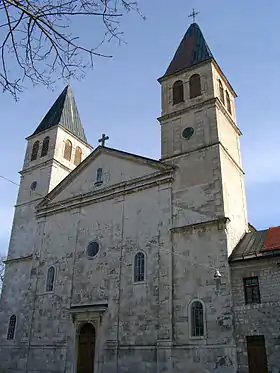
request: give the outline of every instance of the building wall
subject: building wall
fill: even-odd
[[[238,365],[238,373],[248,373],[248,362],[246,336],[264,335],[268,362],[268,369],[269,373],[280,373],[280,319],[279,315],[280,299],[280,257],[271,257],[266,259],[256,259],[238,262],[231,264],[231,270],[233,302],[233,308],[235,324],[235,335],[237,347]],[[243,278],[254,276],[258,276],[259,280],[261,303],[257,304],[245,304]]]
[[[156,353],[157,339],[171,337],[171,288],[169,243],[168,232],[171,223],[170,214],[171,209],[170,186],[157,186],[157,187],[113,200],[109,200],[82,208],[81,211],[69,211],[49,216],[38,223],[35,241],[34,258],[23,271],[24,280],[18,288],[16,283],[11,287],[12,277],[8,274],[10,282],[3,290],[1,322],[1,352],[5,351],[5,357],[0,356],[1,364],[12,371],[24,372],[27,365],[27,371],[48,372],[72,372],[76,362],[75,340],[76,332],[69,310],[70,305],[82,305],[108,302],[108,311],[104,315],[100,329],[98,343],[102,352],[98,358],[99,363],[104,367],[99,372],[113,372],[118,364],[122,373],[133,367],[140,372],[155,372],[157,359],[150,360]],[[133,284],[133,260],[137,250],[144,250],[147,260],[147,276],[144,283]],[[6,341],[8,318],[11,311],[18,315],[18,327],[15,340],[10,343]],[[55,289],[53,293],[45,293],[47,271],[50,265],[56,266]],[[100,251],[95,259],[89,260],[85,252],[88,243],[96,238],[100,243]],[[10,300],[11,296],[10,291],[15,288],[26,301],[20,302],[14,299],[15,308]],[[20,332],[22,328],[21,321],[26,320],[27,334],[24,339]],[[12,268],[18,271],[21,267],[16,263]]]

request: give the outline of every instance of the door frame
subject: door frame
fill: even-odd
[[[75,354],[74,361],[74,372],[77,373],[77,368],[79,348],[79,338],[80,330],[83,325],[87,323],[92,324],[95,329],[95,337],[94,360],[94,373],[99,373],[99,345],[100,340],[99,335],[100,335],[101,315],[95,312],[89,314],[86,312],[84,313],[79,313],[74,316],[72,314],[74,325],[75,330],[74,347]]]
[[[248,367],[248,371],[250,371],[250,352],[249,354],[250,347],[249,347],[250,345],[249,340],[253,341],[255,339],[263,342],[260,344],[261,343],[256,343],[255,346],[262,346],[262,347],[264,350],[266,367],[266,371],[267,373],[269,372],[268,367],[268,359],[266,347],[266,340],[264,335],[252,335],[250,336],[246,336],[247,354]],[[254,346],[253,342],[251,345],[252,346]]]

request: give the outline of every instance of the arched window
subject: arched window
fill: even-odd
[[[222,83],[220,79],[219,80],[219,90],[220,100],[221,100],[223,104],[225,104],[224,93],[224,91]]]
[[[31,156],[31,161],[36,160],[38,155],[39,147],[40,144],[39,141],[36,141],[33,145]]]
[[[190,77],[189,86],[190,84],[190,97],[191,99],[201,95],[201,81],[200,76],[199,74],[195,74]]]
[[[64,151],[64,158],[69,161],[71,160],[72,150],[72,144],[70,140],[66,140]]]
[[[226,101],[227,109],[230,114],[232,114],[231,106],[230,97],[228,91],[226,91]]]
[[[184,90],[183,83],[180,79],[173,84],[173,105],[177,104],[184,101]]]
[[[103,182],[103,172],[102,168],[98,168],[96,174],[96,180],[95,185],[97,185],[97,186],[102,184]]]
[[[139,252],[135,255],[134,260],[134,282],[143,282],[145,279],[145,256],[143,252]]]
[[[190,309],[191,329],[191,337],[202,337],[205,335],[204,316],[204,309],[203,305],[201,301],[196,300],[191,303]]]
[[[54,289],[55,270],[55,269],[52,265],[48,270],[47,274],[46,285],[46,291],[49,292],[53,291]]]
[[[50,138],[48,136],[44,138],[42,147],[41,156],[42,157],[46,156],[48,152],[49,146],[49,142]]]
[[[7,340],[12,340],[14,339],[16,323],[16,316],[14,315],[13,314],[10,318],[8,327],[7,336]]]
[[[77,147],[75,151],[74,165],[75,164],[77,166],[81,163],[82,159],[82,151],[80,147]]]

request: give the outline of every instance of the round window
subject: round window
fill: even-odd
[[[192,127],[188,127],[184,129],[182,133],[183,138],[187,139],[187,140],[191,138],[194,133],[194,129]]]
[[[37,181],[33,181],[31,184],[30,188],[32,189],[30,190],[35,190],[37,186]]]
[[[87,256],[90,258],[92,258],[96,256],[99,250],[99,246],[98,242],[94,241],[92,243],[91,241],[87,247]]]

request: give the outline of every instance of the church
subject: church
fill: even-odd
[[[248,223],[240,143],[241,132],[236,121],[235,103],[236,93],[216,61],[198,25],[191,23],[165,73],[158,81],[161,87],[161,113],[158,119],[161,130],[161,160],[151,159],[107,147],[105,133],[100,140],[100,145],[94,149],[88,143],[71,88],[65,88],[39,125],[27,139],[27,146],[15,210],[0,305],[0,372],[7,373],[272,373],[280,373],[280,228],[274,227],[259,231]]]

